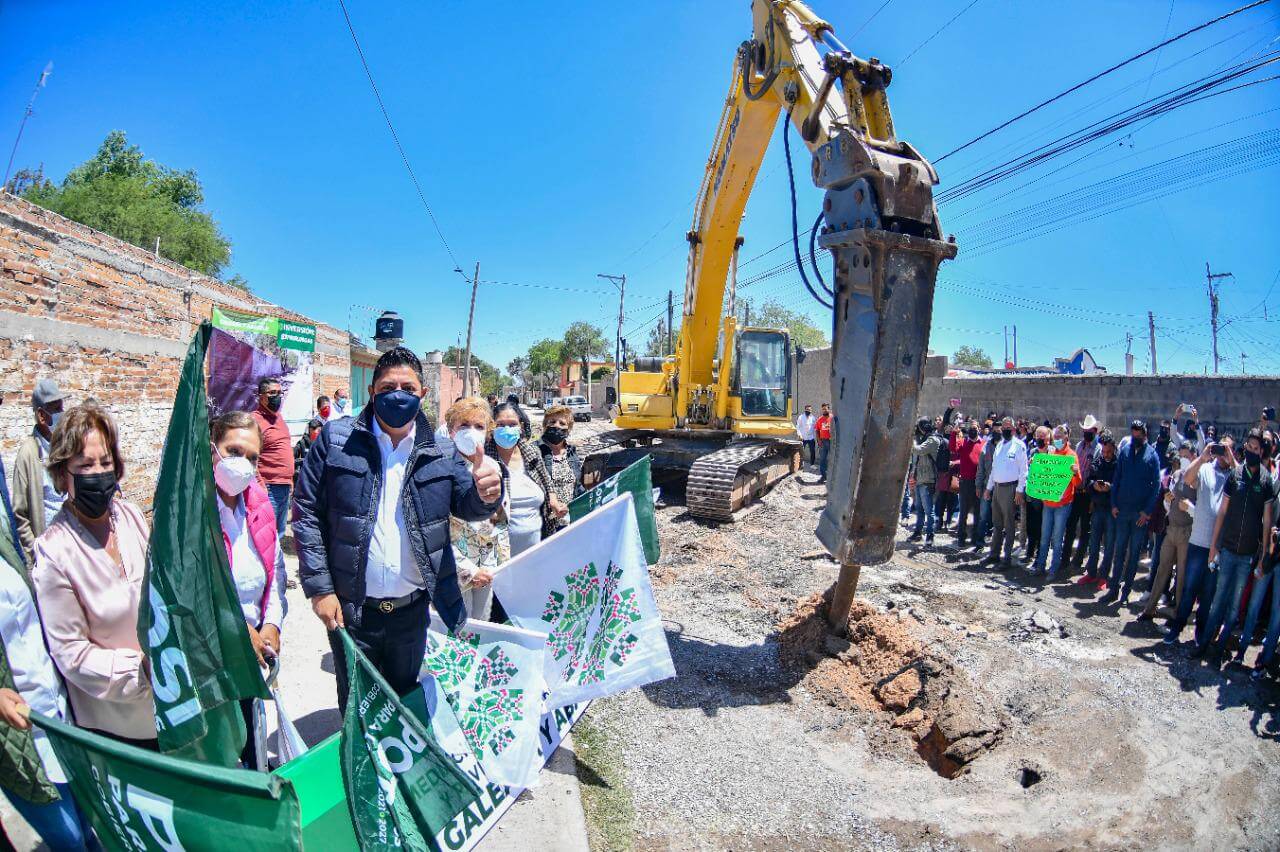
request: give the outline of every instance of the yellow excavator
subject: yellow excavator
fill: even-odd
[[[736,52],[731,83],[695,207],[678,344],[670,357],[633,359],[619,375],[615,428],[590,443],[584,469],[588,485],[644,454],[652,455],[656,481],[687,475],[686,498],[690,514],[720,521],[799,467],[799,445],[793,423],[794,351],[787,329],[738,326],[732,310],[724,309],[727,289],[732,304],[741,219],[780,113],[785,113],[784,140],[788,147],[792,124],[812,155],[811,178],[826,196],[802,257],[792,176],[792,250],[797,269],[810,293],[833,312],[831,395],[833,440],[828,467],[828,505],[817,532],[832,554],[844,562],[885,561],[891,553],[897,502],[901,495],[927,345],[937,269],[942,260],[956,256],[954,241],[943,241],[933,198],[936,171],[910,144],[896,137],[886,93],[892,71],[877,60],[858,58],[836,39],[833,28],[798,0],[752,0],[753,36]],[[816,265],[814,242],[832,252],[834,269],[829,287]]]

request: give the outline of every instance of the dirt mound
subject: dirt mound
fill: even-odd
[[[967,676],[937,650],[927,649],[900,612],[882,612],[862,600],[854,602],[843,637],[829,632],[827,622],[831,594],[808,597],[777,629],[780,657],[784,665],[809,669],[802,681],[814,694],[836,708],[874,713],[873,723],[885,725],[886,739],[914,749],[935,771],[949,779],[963,773],[965,765],[996,745],[1004,725],[1003,718],[978,694]]]

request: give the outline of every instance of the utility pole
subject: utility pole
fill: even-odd
[[[1151,367],[1152,375],[1158,375],[1156,347],[1155,329],[1153,312],[1148,311]]]
[[[53,64],[50,60],[43,70],[33,90],[20,125],[18,133],[11,151],[3,181],[0,181],[0,187],[7,187],[13,164],[27,121],[33,114],[34,104],[40,90],[45,86],[53,68]]]
[[[625,274],[620,275],[598,274],[597,277],[608,280],[620,290],[615,347],[614,376],[615,388],[619,387],[617,377],[621,369],[622,357],[622,340],[621,336],[623,320],[626,278]]]
[[[474,314],[479,278],[479,262],[477,260],[473,279],[467,330],[463,383],[463,396],[472,396],[470,366],[471,368],[472,337]],[[455,268],[455,272],[462,273],[465,281],[465,275],[460,268]]]
[[[1008,326],[1002,327],[1004,346],[1004,356],[1002,364],[1002,368],[1007,368],[1009,364],[1009,351]]]
[[[1017,330],[1016,325],[1012,325],[1013,351],[1013,364],[1016,369],[1018,365],[1017,342]]]
[[[1214,374],[1218,374],[1220,360],[1218,348],[1219,317],[1219,286],[1218,281],[1224,278],[1233,277],[1233,273],[1212,273],[1208,262],[1206,262],[1206,268],[1207,290],[1210,302],[1211,318],[1212,347]]]
[[[1246,353],[1242,352],[1240,353],[1241,363],[1241,369],[1242,375],[1246,374],[1245,361],[1247,357]]]
[[[666,355],[674,355],[672,334],[673,322],[673,291],[669,289],[667,303],[667,338]]]

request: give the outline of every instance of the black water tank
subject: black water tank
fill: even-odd
[[[375,326],[375,340],[403,340],[403,331],[404,325],[403,321],[396,312],[387,310],[377,320]]]

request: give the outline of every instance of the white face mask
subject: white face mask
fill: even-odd
[[[458,430],[453,439],[455,446],[464,456],[473,456],[479,448],[483,446],[485,438],[485,430],[472,427],[466,427]]]
[[[1183,457],[1180,460],[1180,470],[1184,471],[1190,467],[1192,463],[1190,459]]]
[[[221,457],[214,468],[215,483],[220,490],[231,496],[239,496],[250,484],[256,476],[256,468],[247,458],[235,456]]]

